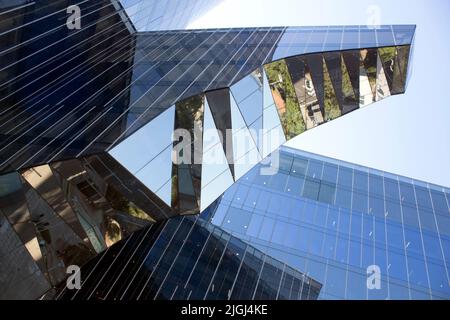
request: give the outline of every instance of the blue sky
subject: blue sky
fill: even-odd
[[[309,1],[298,0],[224,0],[223,2],[193,23],[189,27],[195,28],[269,26],[332,25],[366,24],[374,21],[381,24],[417,24],[412,72],[406,94],[392,97],[311,130],[288,142],[289,146],[378,169],[450,187],[450,57],[450,19],[448,15],[450,11],[450,0],[320,0]]]

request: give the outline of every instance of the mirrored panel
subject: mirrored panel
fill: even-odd
[[[129,137],[110,150],[109,153],[152,191],[156,193],[160,190],[160,188],[170,180],[172,175],[172,166],[171,159],[173,142],[172,137],[173,129],[175,121],[175,105],[167,110]],[[171,206],[170,193],[168,194],[163,194],[162,197],[167,204]]]
[[[191,213],[198,212],[200,197],[203,149],[204,111],[205,97],[201,94],[176,103],[175,125],[174,128],[177,134],[174,138],[174,145],[172,175],[172,208],[178,212]]]
[[[262,128],[263,96],[263,79],[262,70],[258,68],[249,75],[230,87],[231,92],[242,114],[247,125],[251,131],[256,144],[258,145],[258,139],[260,131]]]
[[[396,61],[394,65],[394,70],[392,90],[391,93],[394,94],[401,94],[405,92],[406,80],[408,68],[408,64],[410,52],[410,46],[398,46],[397,51]]]
[[[342,114],[348,113],[359,108],[359,87],[358,64],[358,57],[354,54],[343,52],[341,56],[341,67],[342,81],[341,85],[342,91]],[[346,60],[351,65],[349,70]],[[352,73],[348,71],[352,69]],[[352,57],[356,57],[353,60]]]
[[[324,107],[325,121],[329,121],[341,116],[341,109],[342,101],[340,105],[338,98],[342,96],[339,91],[340,89],[341,77],[342,79],[340,64],[340,54],[329,54],[324,56],[323,65],[323,75],[324,97]]]
[[[233,152],[234,146],[233,141],[229,141],[229,135],[232,128],[232,119],[230,103],[230,94],[229,89],[224,89],[220,90],[216,90],[212,91],[206,93],[206,97],[210,111],[214,121],[215,127],[221,134],[221,139],[223,150],[227,159],[231,172],[234,177]]]
[[[375,102],[376,83],[377,69],[377,49],[364,49],[360,51],[360,74],[359,78],[360,90],[360,107],[363,107]]]
[[[385,77],[390,90],[392,90],[393,82],[394,68],[396,61],[397,51],[396,47],[393,46],[391,47],[378,48],[378,54],[380,59],[380,63],[382,64],[384,75]]]
[[[378,54],[377,59],[377,74],[376,95],[376,101],[378,101],[390,96],[390,90],[389,81],[385,71],[384,64],[381,59],[380,54]]]
[[[294,86],[287,66],[285,60],[281,60],[265,65],[265,72],[269,81],[269,85],[271,89],[273,98],[282,124],[285,135],[288,140],[297,135],[305,131],[305,128]]]

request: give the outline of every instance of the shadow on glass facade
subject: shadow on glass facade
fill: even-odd
[[[220,4],[224,0],[191,0],[187,1],[183,0],[157,1],[159,0],[118,0],[123,7],[130,20],[137,31],[146,31],[167,30],[186,29],[190,23],[201,17],[210,10]]]

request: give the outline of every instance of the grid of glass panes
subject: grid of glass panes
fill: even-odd
[[[307,277],[286,264],[260,252],[244,242],[198,217],[185,216],[172,219],[134,233],[127,239],[113,246],[108,253],[91,261],[82,268],[82,273],[90,275],[83,280],[80,291],[62,290],[58,298],[64,299],[140,300],[161,299],[174,299],[178,300],[195,299],[248,299],[317,299],[321,284]]]
[[[284,149],[280,158],[280,171],[272,176],[260,176],[258,166],[242,178],[223,195],[211,221],[276,258],[293,266],[320,282],[324,285],[320,297],[326,299],[340,298],[355,299],[441,299],[450,297],[449,277],[450,247],[450,216],[448,204],[449,189],[305,153]],[[367,289],[367,266],[377,265],[381,272],[381,289]]]
[[[377,27],[359,26],[330,26],[298,27],[288,27],[277,45],[277,49],[274,54],[273,60],[296,55],[310,53],[373,47],[399,46],[404,45],[411,44],[414,36],[415,26],[411,25],[399,25],[395,26],[381,26]]]

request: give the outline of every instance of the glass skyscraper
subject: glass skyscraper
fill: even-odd
[[[446,299],[450,297],[449,277],[450,247],[449,229],[450,225],[449,209],[450,189],[372,169],[350,164],[301,151],[282,148],[279,172],[272,176],[263,176],[257,167],[228,190],[207,217],[211,222],[275,258],[296,268],[322,284],[320,299]],[[374,265],[381,270],[381,289],[370,289],[366,286],[367,268]]]
[[[445,227],[449,208],[443,206],[447,190],[401,179],[361,168],[360,172],[346,164],[323,165],[334,161],[301,154],[286,149],[276,152],[284,142],[306,131],[407,89],[415,25],[380,26],[276,27],[181,30],[221,1],[43,1],[34,1],[0,2],[0,260],[0,298],[14,298],[187,299],[447,298],[448,292]],[[68,266],[82,266],[82,288],[76,292],[63,288]],[[368,266],[378,266],[383,290],[369,291],[366,282]],[[249,196],[236,193],[245,188],[252,190],[254,207],[237,205]],[[125,286],[132,281],[133,291]]]
[[[318,299],[446,299],[450,297],[449,276],[450,229],[449,206],[450,189],[305,152],[281,147],[279,172],[271,176],[262,174],[261,168],[270,164],[262,164],[255,167],[230,188],[199,216],[170,219],[162,225],[158,224],[137,233],[87,264],[82,273],[89,275],[80,291],[62,290],[60,299]],[[372,266],[380,273],[380,288],[372,288],[366,284]]]

